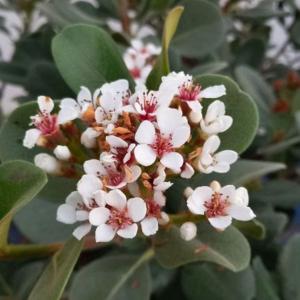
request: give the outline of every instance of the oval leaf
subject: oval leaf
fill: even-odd
[[[119,52],[117,46],[109,35],[103,30],[92,25],[72,25],[67,27],[53,39],[52,47],[52,51],[55,62],[62,76],[73,91],[77,93],[81,86],[85,86],[92,90],[99,88],[102,84],[119,79],[127,79],[132,84],[132,80]]]

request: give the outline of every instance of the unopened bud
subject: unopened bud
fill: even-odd
[[[195,224],[191,222],[187,222],[183,224],[182,224],[180,228],[180,234],[182,239],[186,241],[190,241],[196,237],[197,232],[197,228]]]
[[[58,160],[50,155],[45,153],[39,153],[41,154],[37,154],[34,158],[34,164],[41,169],[47,173],[50,174],[56,175],[60,173],[60,164]]]
[[[190,187],[187,187],[184,191],[184,195],[187,199],[188,198],[192,195],[193,191],[194,190]]]
[[[212,181],[210,185],[210,186],[213,190],[215,192],[219,192],[221,188],[221,186],[219,182],[217,181]]]
[[[195,112],[191,111],[189,115],[189,118],[192,123],[196,124],[200,123],[200,122],[202,119],[202,113],[200,112]]]
[[[160,225],[167,225],[169,223],[170,219],[168,214],[164,212],[161,212],[161,216],[158,221]]]
[[[67,146],[63,146],[59,145],[54,149],[54,153],[57,158],[57,159],[61,160],[66,161],[70,159],[72,155],[68,147]]]

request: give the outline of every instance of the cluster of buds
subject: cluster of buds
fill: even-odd
[[[132,76],[137,84],[144,84],[148,76],[152,69],[157,57],[161,51],[161,47],[158,47],[151,43],[144,44],[142,40],[134,39],[136,40],[132,40],[131,45],[125,52],[123,56],[124,61],[126,65]]]
[[[225,173],[229,171],[230,165],[238,159],[238,154],[231,150],[218,151],[221,141],[218,135],[231,127],[233,119],[226,114],[224,103],[216,99],[226,95],[226,88],[222,85],[208,87],[204,89],[187,74],[174,72],[162,78],[161,84],[157,91],[149,91],[144,85],[138,84],[133,92],[129,90],[129,83],[123,79],[104,84],[93,93],[83,86],[76,99],[66,98],[60,102],[58,113],[52,113],[55,105],[49,97],[38,97],[39,115],[32,117],[34,128],[27,131],[24,140],[24,146],[30,148],[36,145],[41,146],[53,151],[54,156],[44,153],[38,154],[35,158],[35,164],[49,173],[62,176],[78,178],[77,190],[71,193],[57,211],[57,220],[67,224],[81,223],[73,233],[76,238],[80,239],[96,226],[95,237],[97,242],[109,242],[117,235],[123,238],[132,238],[136,236],[140,226],[142,235],[153,236],[161,226],[165,226],[173,220],[164,210],[166,199],[165,192],[172,186],[171,177],[191,178],[196,171],[206,174],[214,172]],[[236,189],[232,186],[221,187],[214,181],[210,187],[200,187],[186,190],[187,206],[191,214],[204,215],[215,229],[223,230],[229,226],[233,218],[240,220],[250,220],[256,216],[248,206],[248,194],[244,188]],[[193,237],[196,230],[187,223],[181,227],[182,236],[187,240]],[[211,101],[203,115],[202,105],[206,101]]]

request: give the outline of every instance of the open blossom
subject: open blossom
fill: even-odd
[[[89,216],[90,208],[86,206],[80,194],[76,190],[66,197],[66,203],[59,206],[57,212],[57,221],[67,224],[74,224],[78,222],[82,222],[82,224],[77,227],[73,232],[74,237],[80,240],[91,231],[92,226],[89,222]]]
[[[134,94],[130,97],[129,101],[129,105],[123,107],[124,111],[135,113],[139,115],[141,120],[146,120],[153,121],[159,109],[162,108],[167,107],[167,103],[166,103],[164,98],[160,97],[159,93],[156,91],[148,91],[144,85],[138,85]]]
[[[205,215],[212,226],[220,230],[224,230],[232,223],[232,219],[243,221],[248,221],[256,217],[252,210],[248,207],[249,199],[248,193],[246,189],[242,187],[237,189],[232,185],[221,187],[218,182],[212,182],[211,186],[204,186],[198,187],[193,191],[191,193],[187,200],[187,205],[190,211],[194,214],[201,215]]]
[[[164,98],[167,103],[170,103],[175,97],[182,101],[186,103],[193,112],[200,114],[202,110],[202,106],[200,102],[202,98],[218,98],[226,94],[226,89],[224,85],[211,86],[202,90],[200,85],[193,82],[191,75],[186,74],[183,72],[175,73],[177,72],[172,72],[166,76],[162,77],[162,82],[159,88],[160,95]]]
[[[90,213],[89,220],[91,224],[97,226],[95,235],[96,237],[96,242],[109,242],[114,238],[116,234],[124,238],[133,238],[137,235],[138,227],[137,222],[141,221],[145,217],[147,208],[144,200],[138,197],[127,199],[124,193],[116,189],[107,193],[105,198],[107,206],[94,208]]]
[[[101,178],[101,182],[108,188],[113,189],[119,189],[125,187],[129,183],[135,182],[141,174],[141,168],[135,165],[129,166],[124,165],[123,168],[119,168],[113,156],[108,153],[103,152],[100,157],[100,160],[94,159],[89,160],[84,163],[84,171],[88,174]],[[104,159],[108,156],[112,159],[108,161]]]
[[[59,124],[63,124],[76,119],[81,118],[89,120],[93,119],[94,107],[98,100],[100,89],[98,89],[92,94],[88,88],[82,86],[76,100],[72,98],[65,98],[61,100],[60,106],[60,110],[58,116],[58,120]]]
[[[104,132],[111,133],[114,127],[114,125],[117,121],[119,116],[122,112],[124,103],[128,103],[129,93],[129,84],[127,80],[122,79],[109,83],[105,83],[100,89],[100,96],[99,103],[97,106],[95,113],[95,119],[98,124],[104,127]]]
[[[229,171],[230,165],[237,161],[239,155],[235,151],[229,150],[225,150],[215,153],[219,147],[221,143],[220,138],[216,135],[211,135],[205,142],[202,148],[200,155],[196,160],[196,165],[197,169],[203,173],[208,174],[214,172],[221,173],[225,173]]]
[[[230,128],[233,122],[233,120],[231,116],[225,115],[225,107],[224,103],[218,100],[215,101],[209,105],[205,116],[200,122],[201,129],[204,133],[208,135],[212,135],[224,132],[225,131]]]
[[[36,115],[31,117],[31,123],[35,128],[30,129],[26,131],[25,136],[23,142],[24,147],[29,148],[33,148],[37,144],[39,139],[42,137],[46,138],[56,134],[59,129],[57,121],[57,115],[50,115],[54,108],[54,103],[52,99],[48,97],[43,96],[39,96],[37,100],[38,105],[39,109],[39,113]]]
[[[175,109],[167,108],[159,111],[157,115],[157,128],[149,121],[143,121],[140,125],[135,135],[135,140],[139,143],[134,150],[136,160],[143,166],[150,166],[155,162],[157,157],[159,158],[162,165],[176,172],[180,172],[180,169],[183,163],[183,156],[174,150],[180,147],[190,138],[190,127],[185,117],[183,117],[180,111]]]

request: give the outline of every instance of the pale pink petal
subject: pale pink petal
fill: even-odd
[[[85,210],[77,210],[76,213],[76,217],[77,221],[85,221],[89,219],[89,212]]]
[[[110,216],[110,210],[104,207],[98,207],[91,210],[89,216],[89,222],[93,225],[98,226],[107,222]]]
[[[147,209],[146,205],[144,200],[138,197],[136,197],[128,200],[127,204],[128,214],[131,219],[135,222],[139,222],[140,221],[145,217]]]
[[[150,236],[155,234],[158,230],[158,222],[157,218],[153,217],[147,217],[141,222],[141,226],[143,234],[146,236]]]
[[[165,134],[172,134],[176,131],[178,127],[186,124],[187,123],[186,119],[182,117],[182,113],[178,110],[173,108],[163,108],[158,111],[157,116],[157,120],[158,126],[161,132]]]
[[[225,230],[228,226],[230,226],[232,221],[232,217],[230,216],[217,216],[219,217],[209,218],[208,219],[208,220],[212,226],[216,228],[217,229],[221,230]]]
[[[145,144],[141,144],[143,145],[137,145],[134,150],[135,160],[136,158],[137,162],[144,166],[148,166],[152,165],[155,161],[156,159],[156,155],[153,149],[149,146]]]
[[[227,209],[227,213],[233,218],[242,221],[248,221],[253,219],[254,217],[255,219],[255,215],[250,207],[231,204]]]
[[[151,144],[154,142],[155,138],[155,130],[154,126],[151,122],[146,120],[147,121],[143,121],[138,128],[138,129],[135,135],[135,139],[138,143],[143,144]]]
[[[66,204],[72,205],[74,208],[79,207],[77,206],[83,204],[82,196],[76,191],[74,191],[72,192],[67,196],[66,200]]]
[[[225,186],[220,189],[220,193],[229,199],[234,199],[236,190],[234,186],[232,185],[227,185]]]
[[[203,152],[212,153],[214,153],[219,147],[221,142],[220,139],[217,135],[211,135],[205,142],[203,148]]]
[[[102,189],[102,183],[100,179],[93,175],[83,175],[80,181],[78,182],[77,187],[78,192],[80,193],[85,200],[89,200],[93,195],[95,191]]]
[[[106,137],[106,142],[111,146],[109,147],[116,148],[124,148],[128,147],[128,143],[122,139],[118,137],[111,135],[110,135]]]
[[[117,232],[118,235],[124,238],[126,238],[130,239],[135,237],[137,233],[138,228],[137,224],[133,223],[135,224],[132,224],[127,226],[123,229],[119,229]]]
[[[249,197],[247,189],[243,187],[239,187],[241,188],[236,189],[236,193],[235,194],[234,199],[231,199],[231,202],[236,204],[241,205],[247,206],[249,202]]]
[[[92,103],[92,95],[88,88],[82,86],[80,91],[77,96],[77,101],[79,104],[79,105],[83,107]]]
[[[185,163],[183,170],[180,175],[183,178],[189,179],[193,176],[195,172],[193,168],[189,163]]]
[[[236,162],[238,158],[238,156],[237,152],[230,150],[225,150],[220,152],[219,152],[215,154],[215,159],[220,162],[227,162],[228,164],[232,164]]]
[[[141,168],[140,167],[135,165],[136,166],[133,166],[130,168],[131,172],[132,178],[131,178],[128,180],[126,181],[129,183],[135,182],[140,176],[142,172]]]
[[[30,129],[25,132],[25,136],[23,140],[23,146],[27,148],[32,149],[36,144],[38,140],[41,135],[42,134],[40,130],[33,128],[34,129]]]
[[[198,113],[202,113],[202,106],[198,100],[194,100],[196,101],[186,101],[186,102],[191,110],[194,112],[200,114]]]
[[[175,148],[181,147],[182,145],[186,143],[190,136],[190,126],[187,124],[186,126],[182,126],[177,128],[176,129],[172,135],[172,143]]]
[[[93,159],[85,161],[83,165],[84,171],[87,174],[91,174],[96,176],[105,175],[104,173],[103,175],[103,167],[100,161],[96,159]]]
[[[96,202],[98,206],[103,207],[106,205],[106,200],[107,194],[106,192],[102,190],[100,190],[96,191],[93,195],[93,198]]]
[[[165,167],[170,169],[176,172],[180,172],[180,169],[183,164],[184,161],[182,155],[176,152],[172,152],[164,155],[163,156],[160,161]]]
[[[121,211],[126,207],[126,201],[127,203],[126,195],[121,191],[117,189],[110,191],[107,195],[107,201],[106,199],[107,204]]]
[[[58,221],[67,224],[73,224],[77,221],[76,216],[76,211],[74,206],[67,204],[63,204],[58,207],[56,219]]]
[[[200,97],[203,98],[218,98],[224,96],[226,93],[226,89],[224,85],[215,85],[217,86],[213,86],[206,88],[200,92]]]
[[[87,224],[80,225],[80,226],[76,228],[73,232],[73,236],[77,239],[80,240],[89,233],[91,229],[91,225],[87,223]]]
[[[102,224],[98,226],[95,232],[95,238],[96,242],[110,242],[114,237],[116,233],[116,232],[110,225],[104,224]]]
[[[44,114],[50,114],[51,112],[54,108],[54,104],[53,100],[49,97],[43,96],[39,96],[37,100],[40,111]]]

